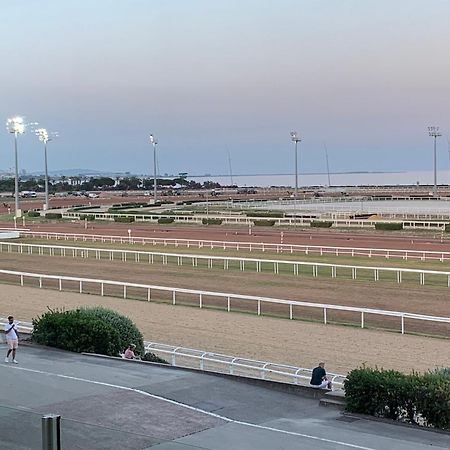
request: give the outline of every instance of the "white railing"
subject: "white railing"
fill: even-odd
[[[222,224],[229,225],[235,225],[239,224],[253,227],[254,221],[267,220],[274,221],[274,226],[310,226],[311,222],[318,219],[307,217],[250,217],[242,215],[202,214],[191,215],[165,214],[158,215],[129,213],[125,212],[117,213],[101,213],[93,211],[91,212],[67,212],[62,211],[62,218],[69,219],[80,219],[84,216],[89,215],[93,216],[95,220],[101,220],[114,221],[114,217],[131,217],[137,222],[150,222],[157,223],[159,218],[173,218],[175,223],[188,223],[201,224],[203,219],[222,219]],[[328,215],[336,213],[339,208],[330,209],[330,206],[322,206],[321,211],[312,211],[308,210],[295,212],[299,215],[313,214],[316,213],[326,214],[326,218],[331,221],[333,227],[366,228],[374,228],[376,224],[380,222],[379,220],[339,218]],[[408,220],[404,224],[404,228],[412,228],[443,229],[450,219],[450,215],[445,217],[440,215],[437,220],[421,220],[416,222]],[[362,211],[349,211],[345,208],[342,212],[349,216]],[[377,211],[371,209],[369,213],[377,213]]]
[[[293,384],[308,385],[311,378],[312,370],[307,368],[256,360],[193,349],[145,341],[145,351],[154,353],[159,356],[169,361],[172,366],[196,368],[206,371],[217,372],[254,378],[288,383]],[[344,382],[347,376],[333,373],[327,373],[328,377],[332,382],[334,387],[343,388]]]
[[[203,371],[222,373],[293,384],[308,385],[312,373],[312,369],[256,360],[177,346],[146,341],[144,341],[145,352],[151,352],[167,360],[174,367],[197,368]],[[328,372],[328,376],[332,382],[334,387],[343,388],[344,381],[347,376]],[[33,332],[33,327],[32,322],[16,321],[18,331],[29,333]],[[8,322],[6,318],[0,317],[0,326],[4,326]]]
[[[148,245],[170,247],[180,247],[204,249],[211,249],[245,251],[287,253],[302,253],[306,255],[315,254],[322,256],[327,255],[360,257],[364,256],[368,257],[396,258],[407,260],[434,260],[443,262],[450,260],[450,252],[444,251],[418,250],[355,247],[333,246],[291,244],[260,242],[203,240],[179,238],[135,237],[73,233],[44,232],[20,231],[21,237],[28,238],[54,239],[56,240],[110,243],[114,243],[138,245]]]
[[[392,267],[351,265],[290,260],[232,257],[195,254],[152,252],[119,249],[97,248],[69,246],[4,242],[0,242],[0,252],[26,254],[30,255],[34,254],[74,258],[93,258],[99,260],[103,259],[111,261],[118,260],[124,262],[130,261],[143,263],[168,265],[170,263],[180,266],[187,265],[194,267],[202,266],[209,269],[216,268],[227,270],[254,271],[258,273],[270,271],[275,274],[282,272],[296,276],[309,274],[314,277],[325,276],[331,276],[331,278],[344,277],[354,280],[361,279],[368,280],[368,274],[373,281],[379,281],[381,276],[385,275],[384,281],[395,281],[399,284],[405,281],[408,275],[417,279],[420,285],[426,285],[427,277],[433,277],[433,282],[450,288],[450,272],[444,271]]]
[[[93,293],[92,290],[85,290],[86,285],[94,285],[98,288],[95,294],[103,296],[107,295],[118,297],[104,289],[109,286],[120,287],[121,296],[125,299],[130,298],[150,301],[154,299],[158,301],[164,301],[160,296],[155,298],[155,291],[170,293],[172,306],[177,304],[177,294],[185,294],[194,296],[199,300],[195,301],[199,308],[206,308],[205,297],[220,299],[223,301],[223,308],[228,312],[232,311],[232,305],[238,304],[235,311],[242,311],[242,303],[250,302],[252,309],[259,317],[263,312],[262,305],[284,305],[289,311],[288,316],[290,320],[294,319],[294,307],[303,307],[322,311],[322,320],[325,325],[330,322],[326,315],[331,311],[350,312],[358,314],[360,318],[357,322],[361,328],[365,328],[366,316],[371,315],[400,318],[400,330],[402,334],[406,334],[405,319],[450,324],[450,317],[442,317],[395,311],[371,309],[328,304],[278,299],[266,297],[180,288],[108,280],[44,274],[5,270],[0,270],[0,274],[8,276],[7,283],[11,276],[18,279],[20,285],[25,287],[25,280],[29,278],[38,280],[40,288],[43,288],[43,280],[52,280],[57,282],[57,289],[63,290],[63,282],[71,282],[77,284],[77,293]],[[141,289],[140,298],[135,291],[133,296],[129,295],[128,289]],[[181,301],[186,305],[186,298]],[[192,300],[189,304],[193,304]]]

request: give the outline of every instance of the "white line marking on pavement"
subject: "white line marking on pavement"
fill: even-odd
[[[356,449],[363,450],[376,450],[371,448],[334,440],[319,437],[275,428],[231,419],[226,417],[179,402],[134,388],[98,381],[72,376],[21,367],[15,366],[9,366],[10,369],[56,377],[76,381],[104,386],[122,390],[130,391],[159,400],[200,413],[225,421],[229,423],[280,433],[325,442]]]

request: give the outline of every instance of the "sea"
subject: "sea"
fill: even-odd
[[[326,173],[316,173],[312,174],[304,173],[299,173],[298,178],[298,188],[311,186],[326,187],[365,186],[432,186],[434,183],[434,171],[399,171],[397,172],[356,172]],[[244,174],[242,175],[211,175],[187,176],[187,180],[193,180],[202,183],[206,181],[216,182],[223,186],[234,185],[246,187],[266,187],[275,186],[292,188],[295,184],[295,174]],[[437,172],[437,185],[450,185],[450,171],[446,170]]]

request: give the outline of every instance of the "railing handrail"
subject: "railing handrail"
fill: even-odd
[[[296,379],[309,380],[313,369],[294,366],[267,361],[255,360],[247,358],[221,354],[213,352],[194,349],[147,341],[144,341],[145,350],[160,353],[198,360],[211,363],[224,365],[242,369],[247,369],[259,372],[269,373]],[[344,386],[342,385],[347,376],[329,372],[327,374],[335,385]],[[17,321],[19,330],[30,332],[34,329],[32,322]],[[7,323],[7,318],[0,317],[0,323],[2,326]],[[286,369],[291,370],[291,372],[281,370]],[[222,359],[217,358],[225,358],[228,360]],[[190,354],[193,352],[197,354]],[[305,374],[298,374],[302,372]]]
[[[52,275],[0,269],[0,273],[11,275],[16,275],[24,277],[39,278],[73,281],[131,287],[157,290],[219,297],[280,304],[309,307],[320,309],[356,312],[378,315],[390,316],[437,322],[450,323],[450,317],[433,316],[420,314],[388,310],[382,310],[338,305],[296,301],[283,299],[277,299],[268,297],[219,292],[153,285],[146,284],[125,282],[113,280],[96,279],[79,277],[56,275]]]
[[[300,261],[292,260],[270,259],[254,258],[231,256],[221,256],[183,253],[142,251],[122,249],[84,247],[56,245],[19,243],[0,241],[0,245],[4,245],[13,247],[50,248],[64,249],[80,251],[85,251],[129,254],[134,255],[138,255],[170,257],[191,258],[202,260],[207,260],[243,262],[282,264],[305,266],[330,267],[360,270],[381,270],[391,272],[401,272],[422,274],[430,274],[450,276],[450,271],[441,271],[426,269],[413,269],[397,267],[374,266],[352,265],[347,264],[325,263],[313,261]]]
[[[271,248],[285,250],[297,250],[299,251],[324,249],[333,251],[352,252],[364,251],[367,252],[375,252],[394,253],[406,255],[410,254],[420,256],[429,255],[444,255],[450,257],[450,251],[426,250],[396,249],[361,247],[332,246],[322,245],[290,244],[280,243],[260,242],[238,241],[228,241],[206,240],[179,238],[172,238],[128,236],[104,235],[73,233],[43,232],[17,230],[24,235],[60,236],[66,236],[85,239],[89,237],[92,241],[110,239],[126,241],[132,244],[146,242],[155,242],[179,244],[184,243],[194,243],[205,247],[213,245],[220,247],[226,246],[249,247],[257,248],[263,246],[267,250]]]

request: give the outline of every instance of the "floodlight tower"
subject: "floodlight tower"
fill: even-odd
[[[298,197],[298,147],[298,143],[301,142],[301,139],[296,131],[291,131],[290,133],[291,139],[295,144],[295,191],[294,198],[297,199]]]
[[[44,143],[44,151],[45,173],[45,200],[44,209],[45,211],[49,209],[49,198],[48,177],[47,153],[47,146],[48,142],[52,141],[54,137],[58,137],[57,133],[48,133],[47,129],[43,128],[35,129],[35,133],[40,141]]]
[[[434,181],[433,196],[437,198],[437,161],[436,142],[436,138],[442,136],[442,135],[439,131],[439,127],[432,126],[428,127],[429,136],[430,136],[434,138]]]
[[[157,141],[155,137],[151,134],[150,133],[149,140],[153,147],[154,168],[154,202],[156,205],[157,197],[157,181],[156,156],[156,146],[158,142]]]
[[[19,201],[19,182],[18,159],[18,147],[17,143],[18,139],[18,135],[24,134],[25,128],[25,124],[23,118],[19,116],[17,116],[7,119],[6,126],[9,133],[14,134],[14,141],[15,163],[15,217],[21,217],[21,213]]]

